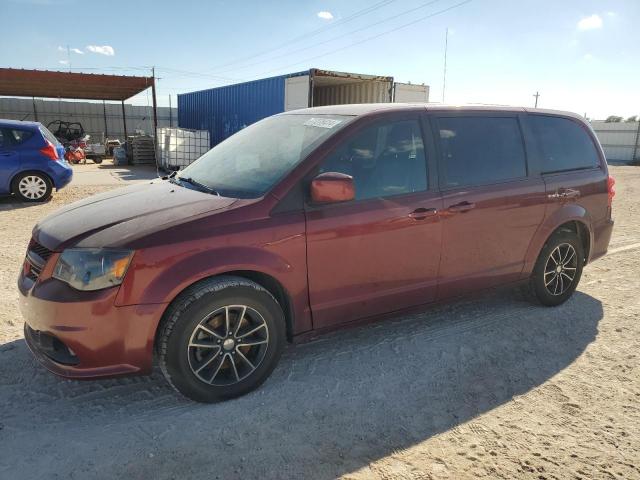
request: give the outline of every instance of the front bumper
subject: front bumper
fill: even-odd
[[[87,379],[150,373],[152,365],[153,345],[156,328],[167,304],[138,305],[118,307],[114,305],[118,288],[89,292],[80,292],[57,280],[50,278],[33,280],[22,273],[18,280],[20,310],[25,320],[25,340],[36,358],[50,371],[58,375],[69,378]],[[40,277],[46,277],[46,267]]]

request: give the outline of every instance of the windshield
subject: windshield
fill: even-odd
[[[227,197],[242,198],[256,198],[262,196],[322,142],[342,128],[354,117],[335,115],[310,115],[286,114],[266,118],[236,133],[209,151],[192,164],[180,172],[176,179],[192,184],[198,184],[211,191]]]

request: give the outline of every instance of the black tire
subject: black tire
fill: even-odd
[[[241,396],[259,387],[269,376],[277,364],[285,345],[285,322],[282,309],[274,297],[265,289],[256,283],[241,277],[221,276],[199,282],[182,292],[170,306],[164,316],[158,332],[157,345],[160,367],[166,379],[178,392],[195,401],[208,403]],[[247,335],[251,330],[257,330],[254,334]]]
[[[14,178],[12,182],[12,192],[20,199],[25,202],[42,202],[46,201],[51,197],[53,185],[51,180],[45,173],[34,171],[32,172],[25,172],[21,173]]]
[[[553,234],[546,242],[540,253],[530,279],[529,288],[532,298],[544,306],[557,306],[567,301],[575,291],[580,280],[584,264],[584,250],[580,238],[572,231],[560,231]],[[569,258],[573,253],[574,257]]]
[[[94,157],[93,160],[95,164],[101,164],[103,161],[103,157]]]

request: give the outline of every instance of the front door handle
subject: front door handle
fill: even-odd
[[[447,209],[451,212],[456,213],[462,212],[466,212],[475,208],[475,203],[466,201],[460,203],[452,205]]]
[[[10,156],[14,154],[14,152],[0,152],[0,156]]]
[[[417,220],[422,220],[428,217],[434,216],[438,214],[437,209],[433,208],[428,208],[420,207],[415,210],[409,214],[409,217],[414,219]]]

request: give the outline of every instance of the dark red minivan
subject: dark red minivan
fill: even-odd
[[[565,302],[576,289],[584,265],[605,254],[612,230],[611,206],[614,190],[601,147],[588,124],[574,114],[521,108],[455,107],[392,104],[315,107],[277,115],[253,124],[222,142],[189,167],[167,178],[98,195],[70,205],[37,223],[18,282],[27,343],[36,357],[52,372],[66,377],[89,378],[149,373],[155,355],[167,380],[186,397],[206,402],[242,395],[260,385],[274,369],[286,342],[352,322],[359,322],[495,286],[525,283],[538,303],[551,306]]]

